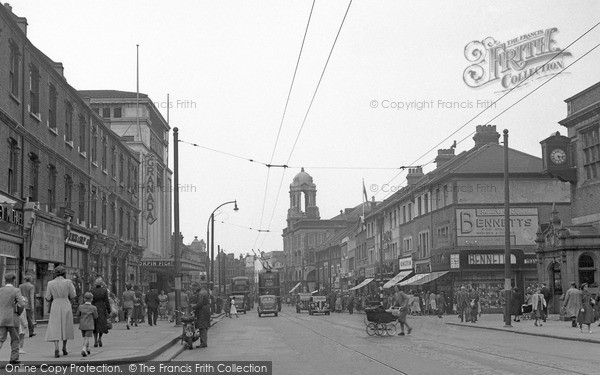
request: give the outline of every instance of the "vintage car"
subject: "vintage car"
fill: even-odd
[[[330,315],[330,309],[329,304],[327,301],[327,297],[325,296],[313,296],[311,301],[309,305],[309,315],[313,315],[317,313],[322,313],[326,315]]]
[[[304,310],[309,311],[310,303],[312,295],[311,293],[298,293],[296,303],[296,309],[297,313],[299,313]]]
[[[259,318],[264,314],[274,314],[274,316],[278,316],[278,306],[277,297],[273,295],[260,295],[257,310]]]

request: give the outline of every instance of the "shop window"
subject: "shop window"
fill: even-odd
[[[586,283],[590,284],[594,284],[595,280],[595,274],[596,270],[593,258],[590,255],[584,254],[580,256],[578,263],[579,273],[579,280],[580,284]]]
[[[563,291],[562,286],[562,280],[561,267],[559,262],[553,262],[551,265],[550,273],[551,281],[550,279],[550,284],[553,289],[553,295],[562,295]]]

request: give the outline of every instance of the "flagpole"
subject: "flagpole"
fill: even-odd
[[[136,44],[136,122],[140,138],[139,141],[142,141],[142,136],[140,127],[139,116],[139,44]]]

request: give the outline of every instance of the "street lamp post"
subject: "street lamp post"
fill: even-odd
[[[175,310],[181,310],[181,262],[180,243],[181,239],[180,234],[179,207],[179,193],[178,184],[179,180],[178,161],[178,129],[176,126],[173,130],[174,145],[173,143],[174,151],[174,183],[175,187],[174,192],[174,256],[175,279],[174,277],[175,285]],[[175,316],[175,322],[176,326],[181,326],[181,315],[177,313]]]
[[[234,201],[229,201],[224,203],[220,205],[216,208],[214,210],[211,214],[209,218],[209,222],[207,224],[207,239],[208,237],[208,224],[211,224],[211,229],[210,244],[211,254],[210,277],[210,281],[214,289],[214,264],[215,260],[214,253],[214,215],[217,210],[223,206],[229,204],[234,204],[234,211],[238,211],[239,209],[237,205],[237,200],[232,200]]]
[[[505,282],[505,326],[510,327],[511,325],[511,301],[512,297],[511,276],[511,262],[510,239],[510,234],[511,224],[510,220],[509,181],[508,146],[508,131],[506,128],[503,132],[504,150],[504,181],[505,185],[504,194],[504,207],[505,223],[504,227],[505,235],[505,254],[504,258]]]

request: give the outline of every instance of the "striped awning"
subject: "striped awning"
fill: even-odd
[[[351,291],[359,289],[370,283],[370,282],[374,280],[374,278],[370,278],[366,279],[358,285],[354,287],[349,289],[349,291]]]
[[[395,276],[390,280],[383,285],[383,288],[386,289],[390,288],[400,282],[413,271],[411,270],[404,270]]]

